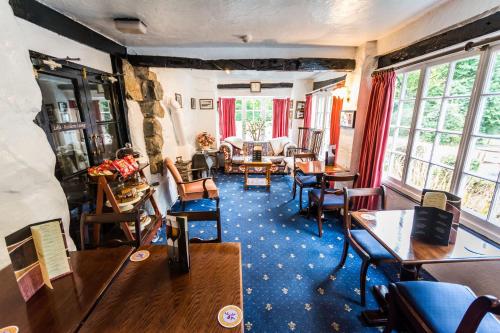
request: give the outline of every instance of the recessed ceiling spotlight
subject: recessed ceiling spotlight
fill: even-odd
[[[224,70],[226,74],[230,74],[231,72],[232,71],[226,68],[225,70]]]
[[[147,30],[147,27],[140,19],[136,18],[114,18],[115,28],[121,32],[125,33],[134,34],[146,34]]]

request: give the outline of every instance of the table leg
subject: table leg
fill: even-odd
[[[244,179],[244,189],[247,190],[248,188],[248,166],[245,165],[244,168],[245,166]]]
[[[370,326],[379,326],[387,324],[388,318],[388,304],[386,298],[387,293],[388,295],[388,288],[384,285],[377,285],[373,287],[373,292],[376,300],[379,306],[379,309],[370,310],[366,310],[362,312],[362,316],[366,322]],[[415,265],[401,265],[400,274],[400,281],[410,281],[417,280],[418,276],[418,270]]]
[[[266,168],[266,178],[267,186],[267,190],[270,191],[271,183],[271,168],[272,167],[268,166]]]

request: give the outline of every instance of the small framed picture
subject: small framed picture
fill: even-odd
[[[295,119],[302,119],[304,118],[305,102],[306,101],[297,101],[296,104],[295,115]]]
[[[341,112],[341,116],[340,123],[341,127],[353,128],[355,127],[356,111],[354,110],[344,110],[342,111]]]
[[[261,82],[250,82],[250,90],[252,93],[256,93],[261,92]]]
[[[192,109],[196,109],[196,100],[195,98],[191,98],[190,101],[191,110]]]
[[[175,99],[178,104],[179,102],[179,104],[181,108],[183,107],[182,102],[182,95],[177,93],[175,93]]]
[[[213,108],[213,99],[199,99],[199,104],[200,110],[212,110]]]

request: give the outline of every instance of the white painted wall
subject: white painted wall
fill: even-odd
[[[500,10],[500,0],[481,0],[477,1],[469,0],[454,0],[448,1],[410,22],[405,22],[405,24],[392,32],[382,37],[377,40],[377,54],[381,55],[389,52],[409,45],[419,40],[423,39],[440,31],[448,28],[478,15],[485,16]]]
[[[35,51],[52,56],[63,58],[67,57],[74,58],[80,58],[80,61],[71,61],[89,67],[111,73],[112,69],[110,55],[106,53],[77,42],[46,29],[20,18],[15,17],[19,31],[18,34],[22,36],[23,43],[26,49]]]
[[[34,76],[28,52],[28,46],[24,43],[29,39],[13,14],[7,1],[0,1],[0,20],[2,24],[0,31],[0,62],[2,77],[0,84],[0,150],[2,158],[0,160],[0,220],[0,268],[4,267],[10,263],[4,240],[5,236],[29,224],[53,218],[62,218],[68,236],[69,212],[65,196],[62,189],[54,175],[55,157],[44,133],[33,121],[42,104],[41,93]],[[74,245],[71,239],[67,237],[68,245],[74,250]]]
[[[312,91],[313,85],[313,79],[302,79],[300,80],[295,80],[293,86],[291,93],[291,99],[293,100],[294,104],[293,108],[294,112],[294,116],[292,122],[292,130],[291,134],[292,142],[297,143],[298,139],[298,128],[303,126],[303,119],[295,119],[295,113],[296,105],[297,101],[305,101],[305,95]]]

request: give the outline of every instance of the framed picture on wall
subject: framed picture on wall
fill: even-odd
[[[213,108],[213,99],[199,99],[199,102],[200,110],[212,110]]]
[[[183,105],[182,104],[182,95],[177,93],[175,93],[175,98],[176,102],[180,105],[181,109]]]
[[[306,101],[297,101],[296,104],[295,115],[295,119],[302,119],[304,118],[305,102]]]
[[[356,111],[354,110],[342,110],[341,113],[340,123],[341,127],[352,128],[356,127],[355,126]]]
[[[191,109],[196,109],[196,100],[195,98],[192,98],[190,99]]]

